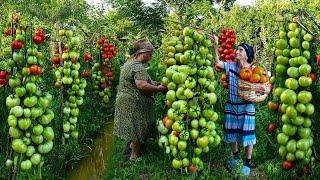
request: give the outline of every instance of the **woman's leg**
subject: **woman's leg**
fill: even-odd
[[[248,167],[250,167],[251,163],[251,159],[253,150],[253,145],[249,145],[245,147],[245,150],[246,160],[244,165]]]
[[[230,143],[229,143],[231,147],[233,153],[237,153],[239,151],[238,148],[238,143],[236,142],[232,142]]]
[[[249,145],[245,147],[246,158],[251,159],[252,155],[253,147],[253,145]]]
[[[234,159],[239,160],[240,158],[240,153],[238,147],[238,143],[236,142],[232,142],[230,143],[229,143],[232,150],[233,156]]]
[[[131,141],[129,141],[125,144],[127,145],[124,147],[123,155],[127,158],[129,158],[131,153],[131,147],[130,149]]]
[[[130,160],[133,160],[137,158],[139,154],[140,142],[138,141],[132,141],[130,145],[131,149],[132,149],[131,152]]]

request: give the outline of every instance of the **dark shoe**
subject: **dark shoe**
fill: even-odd
[[[127,159],[129,159],[131,154],[131,150],[130,145],[131,141],[130,143],[129,141],[125,147],[124,151],[123,152],[123,156]]]

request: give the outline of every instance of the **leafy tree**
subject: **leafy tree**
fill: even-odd
[[[146,32],[141,35],[145,36],[149,36],[152,40],[152,37],[159,37],[164,29],[164,22],[163,18],[168,14],[166,7],[161,3],[154,3],[150,6],[146,6],[141,0],[133,0],[129,1],[123,0],[106,0],[107,3],[111,4],[113,8],[117,10],[118,16],[127,20],[131,20],[133,26],[132,27],[133,32]]]

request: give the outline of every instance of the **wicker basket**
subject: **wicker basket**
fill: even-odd
[[[264,101],[270,92],[270,84],[269,82],[263,83],[253,83],[243,80],[239,78],[238,81],[238,93],[239,97],[245,100],[252,102],[260,102]]]

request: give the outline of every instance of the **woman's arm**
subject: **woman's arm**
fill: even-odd
[[[162,84],[159,82],[151,80],[151,84],[153,85],[157,85],[155,86]]]
[[[210,38],[213,40],[214,40],[214,47],[213,45],[215,54],[215,59],[214,68],[218,68],[219,70],[223,70],[224,68],[224,62],[219,59],[218,44],[218,37],[214,35]]]
[[[148,93],[161,92],[159,91],[164,92],[167,90],[165,86],[159,85],[155,85],[151,84],[146,81],[142,80],[135,80],[135,83],[138,89],[144,92]]]

